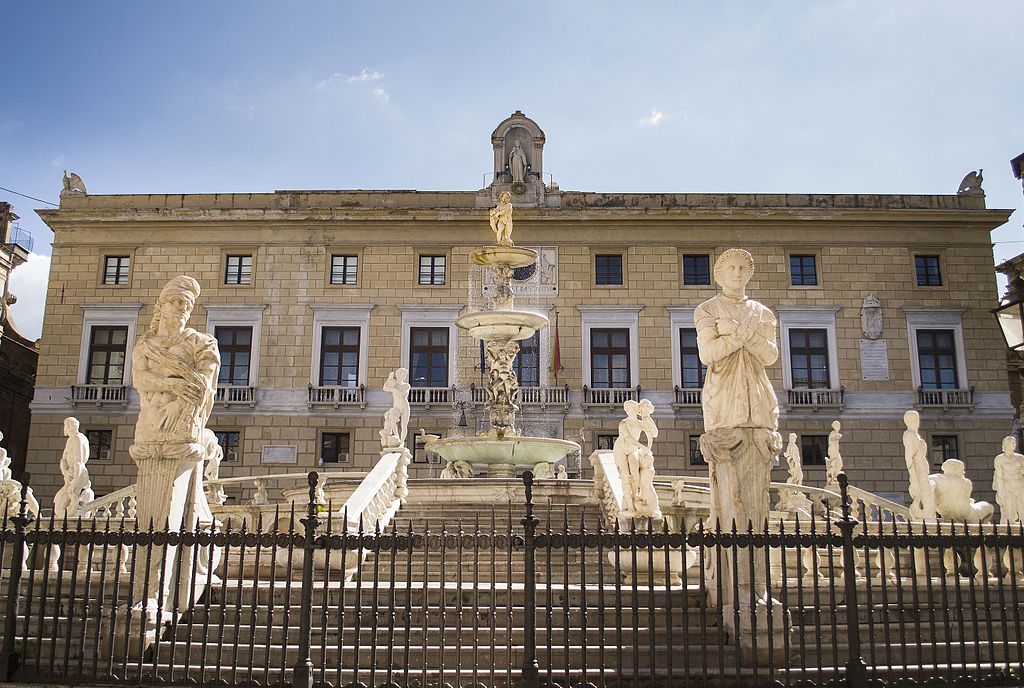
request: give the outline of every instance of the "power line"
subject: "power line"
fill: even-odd
[[[59,207],[59,204],[55,203],[42,199],[27,195],[4,187],[0,187],[0,190],[8,192],[19,196],[50,205],[55,207]]]

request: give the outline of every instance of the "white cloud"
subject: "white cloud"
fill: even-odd
[[[357,75],[346,78],[349,83],[370,81],[375,81],[383,78],[383,74],[374,70],[372,71],[365,68]]]
[[[10,291],[17,297],[17,301],[11,308],[12,319],[18,331],[24,336],[30,339],[36,339],[40,336],[51,260],[50,256],[31,253],[26,263],[15,269],[11,274]]]
[[[374,88],[373,93],[374,97],[380,101],[385,103],[390,100],[390,94],[385,89],[381,88]]]
[[[650,114],[638,120],[638,123],[643,126],[657,126],[666,121],[668,117],[665,113],[656,109],[652,109]]]
[[[328,78],[317,83],[316,88],[321,90],[334,87],[341,84],[350,84],[364,82],[372,82],[384,78],[384,74],[375,70],[364,68],[358,75],[347,75],[335,72],[331,74]]]
[[[66,162],[66,157],[62,154],[50,162],[51,167],[56,168],[62,168]]]

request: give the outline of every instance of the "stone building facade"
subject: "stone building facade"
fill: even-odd
[[[128,455],[138,405],[126,352],[149,322],[158,292],[170,277],[187,272],[204,287],[191,325],[217,334],[224,360],[217,406],[210,424],[227,446],[222,476],[331,468],[365,470],[378,459],[378,430],[391,396],[379,390],[391,369],[411,367],[413,428],[444,436],[477,431],[483,418],[479,345],[453,325],[463,308],[483,303],[489,279],[469,262],[470,250],[493,241],[486,215],[503,190],[513,192],[516,243],[540,250],[539,264],[520,274],[518,305],[546,313],[553,323],[521,357],[522,424],[526,432],[584,440],[584,456],[614,435],[624,398],[640,393],[654,402],[660,432],[655,449],[660,474],[707,474],[695,443],[701,431],[700,370],[691,350],[692,309],[716,293],[711,272],[716,257],[734,245],[750,250],[757,266],[747,293],[777,310],[781,360],[769,370],[783,410],[779,430],[804,436],[807,484],[824,484],[824,465],[813,465],[835,418],[843,422],[843,457],[851,481],[875,492],[905,493],[901,416],[918,407],[935,464],[954,455],[965,460],[979,497],[989,490],[992,459],[1013,422],[1002,339],[990,311],[996,300],[990,232],[1006,221],[1010,211],[986,209],[983,195],[646,194],[569,192],[543,180],[544,133],[518,111],[492,133],[496,181],[480,191],[283,191],[239,194],[63,195],[60,208],[39,213],[55,233],[30,450],[36,492],[49,496],[58,486],[62,419],[76,414],[94,446],[90,472],[98,495],[134,481],[134,467]],[[436,476],[440,468],[417,446],[411,477]],[[562,369],[551,369],[556,346]]]

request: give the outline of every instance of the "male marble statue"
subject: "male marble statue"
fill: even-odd
[[[210,510],[202,489],[203,465],[206,453],[203,443],[203,433],[214,404],[215,386],[220,366],[219,351],[215,337],[186,327],[201,288],[195,279],[183,275],[171,279],[160,292],[150,326],[139,338],[132,352],[133,384],[140,394],[140,409],[133,442],[128,451],[138,468],[137,491],[137,515],[139,527],[176,530],[194,528]],[[161,556],[154,556],[153,569],[148,576],[150,583],[145,599],[154,602],[162,579],[159,569]],[[166,588],[174,578],[172,571],[167,571]],[[166,564],[173,566],[173,557]]]
[[[936,516],[936,508],[934,491],[928,475],[927,443],[918,433],[920,425],[920,417],[917,411],[909,410],[904,415],[903,419],[907,429],[903,434],[903,441],[905,453],[905,460],[909,474],[909,490],[911,501],[908,510],[911,518],[934,520]]]
[[[84,506],[95,498],[91,485],[86,464],[90,456],[89,444],[85,435],[80,432],[79,421],[73,417],[67,417],[64,422],[64,432],[67,439],[62,455],[60,465],[65,485],[54,496],[54,514],[59,517],[65,516],[69,518],[86,517],[90,514],[84,513]]]
[[[655,406],[647,399],[641,399],[639,405],[639,416],[641,432],[646,436],[646,442],[637,450],[638,458],[638,483],[634,487],[634,510],[637,517],[657,519],[662,518],[658,499],[654,483],[655,471],[654,467],[653,440],[658,437],[658,429],[652,416]]]
[[[1024,520],[1024,455],[1017,452],[1017,442],[1015,436],[1006,436],[1002,442],[1002,453],[995,457],[994,463],[993,486],[996,501],[1000,510],[1000,524],[1020,523]]]
[[[513,226],[512,216],[513,208],[511,201],[511,194],[507,191],[501,193],[499,197],[499,204],[494,208],[489,211],[489,217],[490,225],[495,234],[497,246],[514,246],[511,238]]]
[[[840,421],[836,420],[831,423],[832,429],[828,437],[828,449],[826,461],[826,483],[829,485],[838,485],[838,476],[843,470],[843,462],[839,447],[839,443],[843,436],[840,432],[841,426]]]
[[[761,530],[769,514],[768,498],[772,463],[783,445],[778,431],[778,402],[765,368],[778,359],[776,338],[777,320],[769,308],[747,297],[745,289],[755,270],[752,255],[743,249],[733,248],[724,252],[714,264],[714,277],[722,292],[695,308],[694,317],[700,361],[708,367],[701,401],[705,431],[700,440],[701,452],[709,464],[711,492],[710,523],[713,528],[716,523],[724,530]],[[768,606],[779,607],[780,619],[784,614],[780,604],[771,599],[766,589],[764,563],[755,561],[753,579],[747,565],[738,566],[735,587],[732,578],[732,553],[722,552],[722,590],[728,591],[720,604],[749,607],[751,598],[755,598],[758,616],[765,614]],[[740,637],[742,650],[749,651],[749,614],[742,614],[741,628],[733,629]]]
[[[408,423],[410,418],[410,408],[408,397],[411,386],[408,382],[408,370],[404,368],[400,368],[390,373],[383,386],[383,390],[391,393],[393,400],[392,409],[397,409],[397,424],[393,423],[389,426],[389,416],[385,416],[385,429],[394,431],[393,433],[397,439],[397,444],[385,445],[386,441],[382,430],[381,435],[382,444],[384,448],[403,446],[407,436]]]
[[[804,475],[802,468],[802,459],[799,448],[797,434],[791,432],[788,436],[788,444],[784,453],[787,463],[788,472],[787,485],[802,486]],[[780,492],[780,498],[777,508],[783,511],[795,512],[799,510],[810,510],[811,502],[804,493],[796,489],[782,488]]]
[[[639,485],[639,458],[636,453],[642,446],[640,438],[643,427],[639,415],[640,403],[634,400],[626,400],[622,406],[627,416],[618,423],[618,435],[614,441],[612,450],[615,464],[618,470],[622,486],[622,515],[631,516],[635,513],[634,499],[635,495],[634,485]]]
[[[219,505],[223,505],[227,501],[227,496],[223,489],[222,485],[218,484],[220,465],[224,457],[223,449],[218,441],[216,434],[213,430],[205,429],[202,434],[202,441],[205,453],[204,483],[208,500],[212,500]]]
[[[994,507],[986,502],[978,502],[971,498],[972,481],[965,477],[965,465],[961,460],[949,459],[942,463],[942,472],[928,477],[933,486],[936,511],[946,520],[978,524],[988,522],[994,514]]]
[[[512,174],[513,182],[523,182],[525,178],[527,166],[527,159],[519,141],[516,141],[513,148],[510,153],[509,158],[509,168]]]

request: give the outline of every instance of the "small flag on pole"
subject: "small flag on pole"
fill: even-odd
[[[556,318],[553,332],[554,338],[550,368],[551,373],[557,378],[558,372],[562,370],[560,351],[560,342],[558,324],[558,313],[557,310],[555,314]]]

